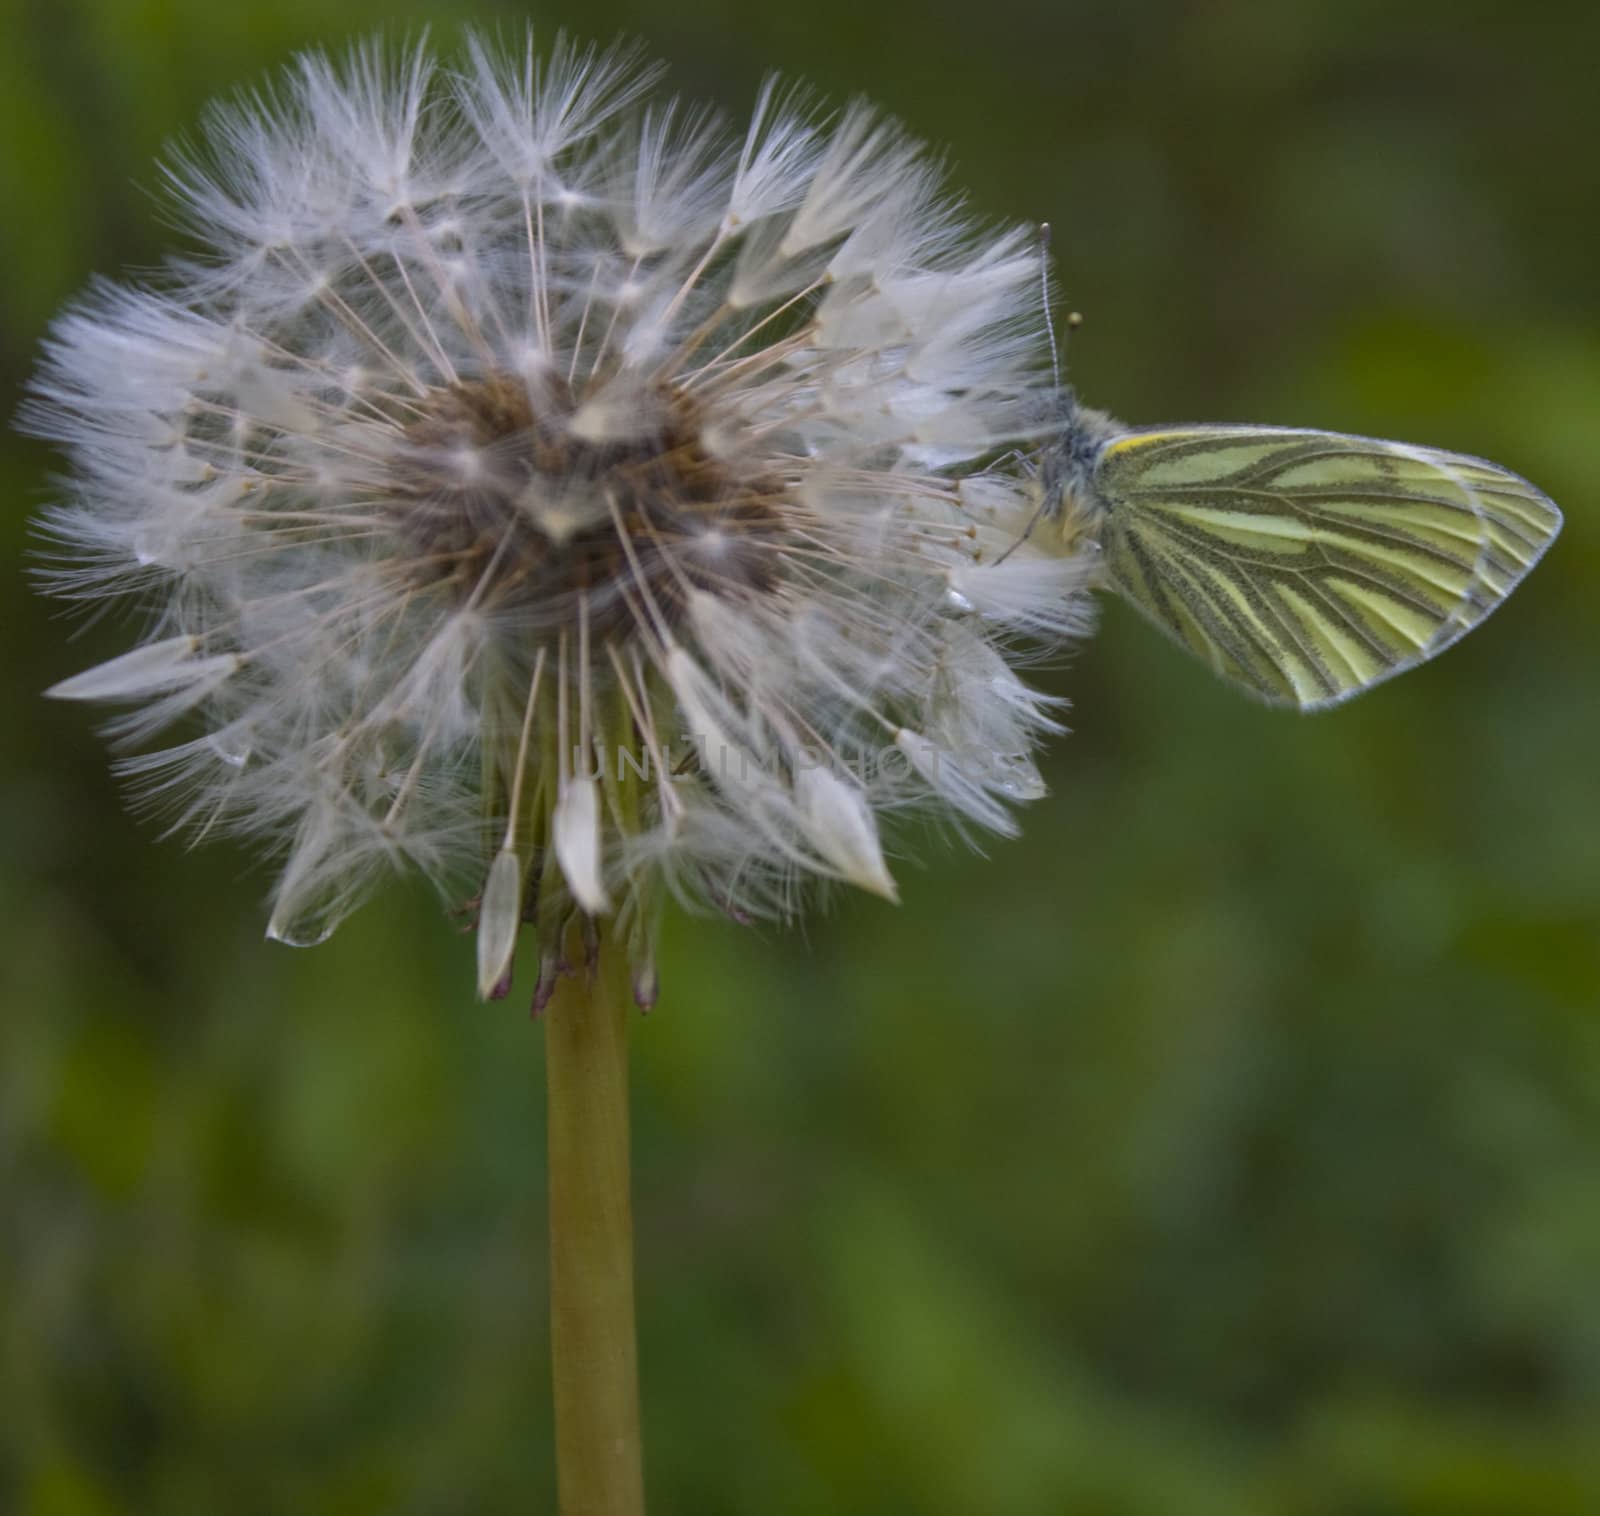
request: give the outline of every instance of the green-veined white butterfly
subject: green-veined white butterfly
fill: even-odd
[[[1524,576],[1558,534],[1563,519],[1555,504],[1529,482],[1489,461],[1458,453],[1325,431],[1254,425],[1204,424],[1130,429],[1076,404],[1067,390],[1063,433],[1043,454],[1039,534],[1078,544],[1085,534],[1099,545],[1109,583],[1156,624],[1222,675],[1263,700],[1312,710],[1335,704],[1438,654],[1486,617]]]

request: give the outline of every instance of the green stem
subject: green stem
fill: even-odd
[[[605,940],[598,965],[562,981],[546,1014],[552,1346],[559,1509],[562,1516],[643,1516],[643,1498],[632,1260],[627,1039],[630,1000],[627,964],[619,944]]]

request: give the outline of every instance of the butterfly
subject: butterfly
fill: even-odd
[[[1135,607],[1226,679],[1266,702],[1313,710],[1335,705],[1442,652],[1493,611],[1536,563],[1561,529],[1562,515],[1553,502],[1528,481],[1494,463],[1466,454],[1327,431],[1259,425],[1201,424],[1129,429],[1079,404],[1065,391],[1060,433],[1043,452],[1039,470],[1039,531],[1069,550],[1087,539],[1098,545],[1106,578]]]

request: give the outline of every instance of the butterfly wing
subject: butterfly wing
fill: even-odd
[[[1465,455],[1338,433],[1255,426],[1201,425],[1124,432],[1100,448],[1092,482],[1105,516],[1102,531],[1106,565],[1115,586],[1142,611],[1221,674],[1266,701],[1312,709],[1334,704],[1438,654],[1488,615],[1532,567],[1558,533],[1562,518],[1554,503],[1524,479],[1488,461]]]

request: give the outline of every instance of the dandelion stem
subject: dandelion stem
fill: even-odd
[[[608,940],[597,963],[560,983],[546,1020],[553,1379],[560,1516],[643,1516],[632,1255],[627,1048],[629,985],[626,959]]]

